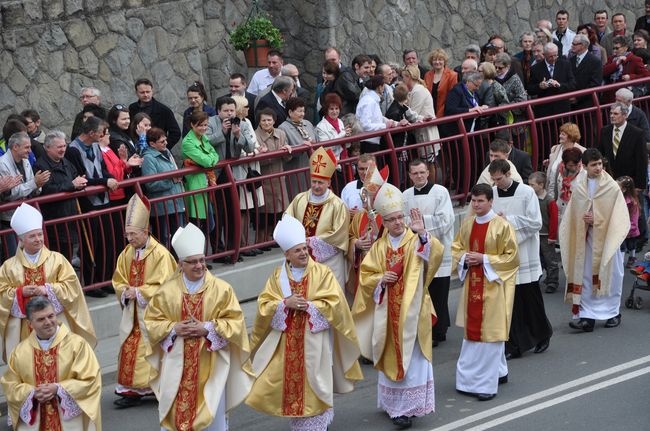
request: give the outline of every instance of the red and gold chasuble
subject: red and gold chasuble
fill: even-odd
[[[317,228],[321,213],[323,209],[324,205],[322,204],[314,204],[309,202],[306,207],[303,217],[302,223],[305,228],[306,237],[311,237],[316,235]],[[314,257],[310,248],[310,255],[313,259]]]
[[[176,400],[175,421],[177,430],[182,431],[193,431],[192,426],[196,417],[198,407],[199,369],[200,350],[203,340],[200,338],[184,338],[183,366],[183,371]],[[181,321],[193,319],[201,322],[203,314],[203,292],[193,294],[183,294],[182,305]]]
[[[34,349],[34,364],[35,386],[57,382],[57,374],[58,370],[57,361],[57,355],[58,345],[46,351],[39,349]],[[58,401],[56,396],[49,401],[44,403],[39,403],[40,417],[40,422],[39,431],[62,431],[61,422],[58,407]]]
[[[467,339],[471,341],[481,341],[484,303],[484,284],[485,280],[484,276],[483,265],[475,265],[469,267],[469,286],[467,299],[466,326]],[[488,231],[489,223],[481,224],[474,222],[471,232],[469,250],[473,252],[484,253],[484,248],[486,236]]]
[[[26,310],[25,308],[28,302],[31,297],[27,297],[23,296],[22,289],[25,286],[34,285],[38,286],[42,286],[46,283],[46,279],[44,270],[44,266],[43,264],[35,268],[23,267],[24,276],[23,281],[23,285],[19,287],[16,294],[17,298],[18,305],[22,313],[25,314]]]
[[[284,416],[303,416],[305,404],[305,356],[304,347],[305,325],[307,321],[308,314],[304,311],[289,309],[286,320],[285,341],[285,358],[284,369],[283,402],[282,406]],[[290,279],[290,285],[292,294],[298,294],[307,297],[308,277],[304,277],[299,283]]]
[[[398,279],[394,286],[389,286],[386,290],[388,297],[388,312],[389,332],[388,336],[391,337],[395,352],[398,371],[396,378],[397,382],[404,378],[404,373],[399,326],[404,290],[403,270],[404,252],[403,246],[395,250],[388,246],[386,257],[386,267],[388,271],[396,272]]]
[[[133,384],[138,347],[142,336],[141,330],[139,325],[137,299],[131,299],[137,303],[134,305],[133,326],[130,333],[121,346],[118,361],[118,383],[131,388]],[[145,259],[137,261],[134,258],[131,262],[129,277],[129,285],[132,287],[139,287],[144,283]]]

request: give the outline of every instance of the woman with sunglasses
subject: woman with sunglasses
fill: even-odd
[[[207,103],[207,93],[203,84],[199,81],[194,81],[188,88],[186,93],[189,106],[184,112],[183,114],[182,137],[185,137],[187,133],[191,130],[190,117],[193,112],[206,112],[210,118],[218,114],[215,109]]]
[[[138,158],[139,154],[138,148],[131,138],[129,132],[130,120],[130,116],[127,105],[116,104],[110,109],[107,116],[109,136],[109,147],[120,159],[126,162],[133,157]],[[140,165],[134,165],[126,174],[127,178],[141,176]],[[126,159],[121,157],[126,153]]]

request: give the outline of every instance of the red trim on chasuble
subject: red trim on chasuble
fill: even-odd
[[[34,366],[35,382],[36,386],[44,384],[56,383],[58,379],[58,372],[57,355],[58,345],[46,351],[38,349],[33,349],[34,353]],[[61,421],[58,408],[58,399],[55,397],[49,401],[44,403],[39,403],[40,417],[40,424],[39,431],[62,431]]]
[[[466,327],[466,335],[468,340],[473,341],[481,341],[484,303],[484,287],[485,279],[482,265],[469,266],[469,278],[467,300]],[[470,236],[470,240],[469,251],[484,253],[485,239],[488,231],[489,223],[481,224],[474,222]]]
[[[304,406],[305,384],[305,354],[304,350],[305,346],[304,341],[305,330],[308,314],[304,311],[289,309],[286,321],[287,327],[285,331],[285,357],[283,375],[283,399],[282,408],[284,416],[303,416]],[[307,296],[308,278],[306,275],[299,283],[290,279],[290,286],[293,294],[299,294],[305,297]]]
[[[398,381],[404,378],[403,358],[402,355],[399,326],[404,289],[403,270],[404,251],[403,246],[394,251],[391,247],[387,247],[386,264],[387,269],[396,273],[399,278],[395,284],[386,289],[388,296],[388,320],[392,330],[393,343],[395,350],[398,372],[396,378]]]
[[[193,431],[193,423],[196,417],[198,405],[198,396],[199,384],[198,380],[199,372],[199,360],[202,338],[184,338],[183,369],[181,380],[175,402],[175,421],[176,429],[180,431]],[[202,306],[203,292],[195,294],[183,294],[181,320],[183,321],[193,318],[201,322],[203,314]]]
[[[131,331],[120,348],[118,359],[118,383],[124,386],[132,387],[133,383],[137,356],[137,351],[142,335],[139,325],[137,299],[132,299],[135,303],[133,317],[133,326]],[[134,258],[131,262],[129,276],[129,285],[132,287],[139,287],[144,283],[145,260],[136,261]]]
[[[314,236],[316,235],[316,231],[320,216],[324,206],[323,204],[316,204],[308,203],[305,210],[303,217],[302,223],[305,228],[307,237]]]
[[[44,270],[44,266],[43,264],[35,268],[23,267],[24,274],[23,285],[17,291],[18,305],[22,313],[26,315],[26,306],[29,301],[32,298],[23,296],[22,291],[22,287],[30,285],[42,286],[46,283],[46,279]]]

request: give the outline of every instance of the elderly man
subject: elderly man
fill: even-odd
[[[443,248],[439,241],[428,234],[420,211],[416,208],[410,211],[411,226],[405,224],[404,202],[402,193],[394,186],[386,182],[378,191],[373,205],[382,218],[385,229],[384,234],[373,244],[361,265],[359,286],[352,310],[353,317],[356,323],[363,356],[372,360],[379,373],[378,386],[378,404],[391,418],[394,424],[401,429],[410,428],[412,416],[423,416],[434,411],[434,384],[432,364],[432,339],[431,324],[435,319],[435,314],[427,288],[439,268],[443,254]]]
[[[530,80],[527,88],[528,94],[539,98],[552,96],[569,92],[575,90],[575,79],[569,61],[559,56],[558,52],[558,48],[556,44],[549,42],[544,47],[544,61],[537,63],[531,67]],[[536,116],[541,117],[563,113],[570,111],[570,105],[568,99],[539,105],[535,107]],[[546,142],[555,142],[553,139]]]
[[[267,68],[256,71],[250,81],[248,91],[254,95],[257,96],[265,89],[273,84],[276,78],[281,75],[281,70],[283,63],[283,57],[280,51],[273,49],[267,53]]]
[[[621,103],[627,107],[628,107],[629,111],[627,118],[627,122],[643,131],[645,142],[650,144],[650,127],[647,116],[644,111],[632,104],[634,97],[633,92],[627,88],[619,88],[615,94],[615,101]]]
[[[282,265],[274,270],[258,300],[258,311],[251,338],[254,372],[258,376],[246,401],[248,405],[266,414],[291,418],[291,430],[325,431],[333,418],[333,393],[343,393],[352,391],[354,381],[363,379],[357,359],[360,353],[353,321],[347,303],[342,294],[341,289],[329,268],[312,260],[309,256],[304,229],[301,222],[286,214],[275,228],[273,236],[284,252],[286,260]]]
[[[493,190],[494,197],[493,208],[497,215],[504,217],[512,226],[516,235],[520,265],[517,272],[516,285],[508,343],[506,345],[506,359],[517,358],[527,351],[534,347],[534,353],[541,353],[547,350],[553,331],[546,315],[544,304],[539,285],[539,279],[542,274],[539,250],[539,232],[542,226],[542,219],[538,199],[532,187],[513,180],[510,174],[510,166],[506,161],[497,159],[490,163],[489,170],[494,185]]]
[[[446,341],[446,335],[450,322],[448,303],[448,298],[451,274],[451,245],[454,235],[454,225],[455,217],[449,193],[447,189],[429,180],[429,170],[426,163],[420,159],[414,159],[409,164],[409,176],[414,186],[403,192],[406,205],[406,212],[410,213],[410,209],[417,208],[422,215],[425,227],[429,235],[439,240],[444,248],[443,259],[437,272],[427,287],[438,319],[433,328],[433,347],[437,346],[439,342]]]
[[[31,334],[17,346],[9,358],[7,370],[1,380],[2,387],[7,398],[9,416],[14,429],[49,430],[64,430],[102,431],[100,396],[101,398],[102,380],[100,366],[91,345],[81,337],[73,333],[64,325],[60,325],[57,321],[56,305],[43,296],[35,296],[26,305],[26,316],[32,330]]]
[[[330,190],[331,178],[336,168],[336,159],[330,148],[326,150],[321,147],[312,154],[309,161],[310,167],[311,185],[310,190],[298,194],[289,205],[285,212],[301,221],[306,230],[307,244],[310,254],[316,262],[323,263],[331,269],[340,287],[345,286],[346,278],[346,272],[345,255],[348,249],[349,213],[342,200]]]
[[[20,132],[12,135],[8,141],[8,151],[0,157],[0,177],[10,177],[14,179],[14,186],[2,194],[2,201],[16,201],[41,194],[41,188],[50,178],[50,172],[46,170],[42,171],[39,170],[34,173],[28,159],[31,149],[31,141],[28,134],[24,132]],[[13,211],[0,212],[0,225],[3,228],[10,228],[10,220],[12,219]],[[13,236],[9,235],[3,238],[7,243],[7,251],[8,255],[13,255],[16,251],[17,244]]]
[[[256,102],[255,111],[255,116],[258,117],[260,112],[267,107],[274,112],[276,118],[274,124],[275,129],[287,119],[287,112],[285,106],[287,100],[292,97],[295,87],[294,81],[290,77],[278,76],[273,82],[271,89],[271,91],[262,97]]]
[[[81,190],[85,188],[88,182],[84,174],[79,175],[75,167],[65,157],[67,146],[64,132],[53,130],[46,134],[44,142],[45,156],[39,158],[34,166],[35,171],[50,171],[50,179],[42,187],[42,195]],[[67,223],[58,223],[46,227],[49,245],[52,250],[62,253],[69,260],[73,258],[73,246],[77,242],[78,232]],[[50,220],[78,214],[76,199],[68,199],[50,203],[39,204],[44,220]]]
[[[121,345],[119,351],[117,381],[115,393],[121,397],[113,402],[121,409],[140,405],[142,396],[153,395],[149,383],[151,372],[151,366],[146,360],[146,355],[150,348],[143,319],[145,309],[152,297],[164,282],[173,275],[177,267],[175,260],[169,251],[149,234],[149,223],[150,211],[149,202],[136,194],[132,196],[127,205],[125,219],[125,235],[129,243],[119,255],[112,282],[122,309],[122,318],[119,329]]]
[[[11,222],[12,228],[21,240],[21,246],[16,252],[15,256],[5,261],[0,268],[0,332],[3,338],[3,358],[6,359],[17,344],[29,335],[28,323],[25,319],[26,314],[25,307],[31,297],[43,296],[49,299],[58,318],[69,327],[72,332],[82,337],[94,348],[96,341],[96,337],[92,322],[79,281],[71,264],[60,254],[50,250],[44,246],[42,215],[34,208],[24,202],[15,212]]]
[[[589,88],[593,88],[602,85],[603,75],[603,65],[600,58],[589,52],[590,42],[588,37],[583,34],[577,34],[573,39],[571,46],[571,51],[574,55],[569,60],[575,80],[575,90],[583,90]],[[572,109],[575,110],[587,108],[593,106],[593,100],[590,94],[578,98],[572,102]]]
[[[559,232],[562,262],[566,274],[567,284],[565,300],[572,304],[573,320],[569,324],[571,328],[587,332],[594,330],[596,320],[606,320],[605,328],[617,327],[621,321],[620,307],[624,270],[623,262],[624,254],[620,248],[630,229],[629,217],[624,197],[617,183],[603,168],[603,157],[597,149],[586,149],[582,156],[583,169],[576,179],[576,185],[572,187],[572,195],[561,222]]]
[[[517,241],[513,228],[504,218],[500,217],[492,210],[493,189],[488,184],[476,184],[471,191],[471,207],[474,215],[465,218],[452,246],[453,260],[453,267],[457,269],[459,278],[463,283],[463,289],[457,311],[456,324],[464,329],[464,336],[456,371],[456,390],[477,397],[479,401],[488,401],[496,396],[498,384],[507,382],[508,369],[504,354],[504,342],[508,340],[515,292],[515,282],[519,264]]]
[[[101,91],[94,87],[83,87],[80,92],[79,99],[82,105],[82,108],[88,105],[93,105],[97,107],[101,110],[101,115],[98,115],[102,118],[106,118],[106,110],[101,107]],[[71,134],[71,139],[74,140],[81,132],[81,126],[85,119],[84,110],[81,110],[75,117]]]
[[[151,299],[144,315],[144,320],[153,353],[148,358],[153,368],[151,387],[159,401],[158,413],[161,427],[165,430],[227,430],[227,413],[246,398],[253,382],[253,376],[248,370],[249,345],[244,316],[232,287],[207,271],[204,252],[205,236],[199,228],[191,223],[177,230],[172,239],[172,245],[179,259],[180,271],[162,285]]]

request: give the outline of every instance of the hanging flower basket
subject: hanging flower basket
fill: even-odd
[[[268,53],[272,47],[268,41],[264,39],[259,39],[250,42],[250,47],[246,48],[244,51],[246,62],[248,67],[253,67],[257,68],[262,67],[266,67],[267,63],[267,57]]]
[[[266,67],[266,57],[270,49],[281,49],[283,41],[282,36],[278,28],[274,26],[270,19],[262,15],[257,15],[248,18],[244,23],[236,27],[230,34],[230,41],[234,48],[244,51],[247,63],[249,67]]]

